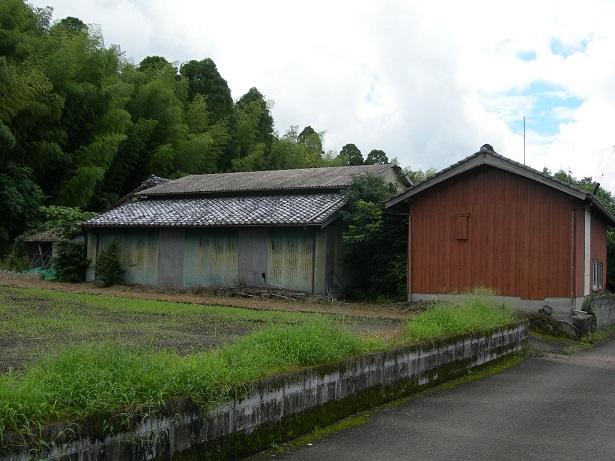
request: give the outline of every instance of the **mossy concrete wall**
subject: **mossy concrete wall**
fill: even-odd
[[[588,311],[592,313],[595,319],[597,329],[604,328],[615,325],[615,298],[611,295],[607,295],[603,296],[598,296],[591,298],[589,302]]]
[[[57,426],[55,436],[48,432],[50,439],[56,440],[55,445],[39,453],[42,457],[53,459],[90,460],[184,459],[232,459],[267,448],[272,443],[289,439],[368,407],[403,396],[422,388],[463,375],[470,369],[481,366],[521,350],[527,335],[526,323],[522,323],[496,330],[488,334],[455,338],[435,343],[428,343],[367,354],[335,363],[306,369],[265,379],[250,386],[244,394],[231,401],[205,411],[188,401],[174,402],[163,408],[154,416],[134,420],[131,431],[108,436],[97,436],[93,424]],[[25,451],[2,457],[2,461],[26,461],[33,453]],[[70,433],[61,431],[70,427]]]

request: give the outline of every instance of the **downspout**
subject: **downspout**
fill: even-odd
[[[584,266],[584,287],[583,296],[588,296],[592,294],[591,277],[591,204],[583,207],[584,211]]]
[[[312,295],[315,295],[315,273],[316,253],[316,249],[317,231],[313,229],[313,236],[312,257]]]
[[[411,233],[411,212],[410,214],[411,207],[408,203],[408,237],[407,260],[407,286],[408,302],[412,302],[412,286],[411,282],[412,270],[412,257],[411,259],[412,253],[411,248],[412,244]]]
[[[576,307],[575,298],[576,300],[576,208],[572,208],[571,246],[571,275],[570,279],[571,287],[570,285],[571,307],[573,311]]]

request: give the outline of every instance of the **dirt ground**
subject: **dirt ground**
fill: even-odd
[[[255,298],[218,297],[192,293],[169,293],[138,287],[121,286],[102,288],[93,284],[70,284],[42,281],[35,278],[0,272],[0,373],[26,367],[38,358],[53,354],[69,346],[106,343],[113,343],[129,348],[158,350],[167,349],[183,355],[206,350],[235,340],[267,325],[291,325],[322,318],[339,322],[346,328],[360,335],[390,338],[399,334],[403,320],[410,316],[410,311],[401,307],[339,303],[321,304],[307,300],[294,302],[277,301]]]
[[[31,275],[23,275],[4,271],[0,271],[0,286],[49,289],[65,292],[93,294],[178,302],[183,303],[228,306],[252,309],[280,311],[320,313],[379,319],[404,320],[414,311],[407,303],[379,304],[341,301],[319,302],[310,299],[295,301],[282,301],[257,298],[243,298],[227,296],[216,296],[207,292],[175,291],[162,291],[151,287],[119,285],[104,288],[93,282],[89,283],[73,283],[49,282],[41,280]]]

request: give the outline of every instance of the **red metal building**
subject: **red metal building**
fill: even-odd
[[[480,287],[490,288],[509,302],[523,308],[535,308],[546,304],[558,310],[579,308],[584,297],[594,291],[604,291],[607,260],[606,227],[615,224],[615,217],[591,194],[553,179],[537,171],[496,154],[488,144],[480,151],[440,172],[432,178],[409,189],[388,202],[387,207],[402,207],[407,203],[409,212],[408,297],[411,301],[434,299]]]

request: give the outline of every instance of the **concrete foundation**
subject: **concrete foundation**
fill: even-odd
[[[156,415],[134,419],[132,428],[122,433],[104,435],[91,423],[61,423],[43,429],[50,443],[36,452],[24,449],[0,455],[0,461],[25,461],[33,457],[50,459],[101,460],[169,459],[175,457],[190,459],[233,459],[265,448],[273,442],[292,438],[360,410],[408,394],[421,388],[465,374],[470,370],[521,350],[527,337],[527,327],[525,322],[496,330],[488,334],[454,338],[435,343],[427,343],[368,354],[336,363],[297,371],[289,374],[270,377],[254,384],[236,399],[205,410],[189,402],[169,404]]]
[[[542,300],[528,300],[517,297],[501,296],[494,296],[494,299],[512,308],[527,312],[537,312],[544,306],[550,306],[555,314],[570,315],[573,309],[579,309],[583,304],[584,298],[546,298]],[[422,293],[410,293],[408,296],[408,302],[428,302],[442,300],[454,300],[459,298],[463,294],[444,294]]]

